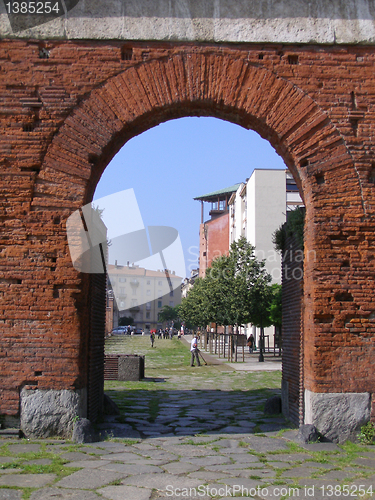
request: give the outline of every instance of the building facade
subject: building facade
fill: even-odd
[[[274,169],[254,169],[250,178],[240,185],[235,193],[233,193],[229,201],[230,235],[229,244],[244,236],[255,248],[255,254],[258,260],[264,260],[266,269],[272,278],[272,283],[281,284],[282,279],[281,262],[281,254],[274,248],[273,237],[275,232],[286,220],[288,211],[304,205],[294,179],[288,170]],[[274,346],[274,327],[265,328],[266,347],[269,341],[270,346]],[[250,334],[251,328],[255,338],[259,337],[259,330],[249,325],[245,329],[245,333]]]
[[[174,307],[181,302],[181,288],[182,278],[178,276],[172,271],[155,271],[142,268],[138,266],[132,265],[121,266],[117,265],[109,265],[108,270],[110,285],[115,301],[113,327],[116,328],[121,317],[132,317],[135,328],[145,330],[160,328],[163,325],[159,321],[159,314],[162,308],[166,305]]]
[[[239,184],[234,185],[234,186],[207,194],[193,199],[201,201],[201,220],[199,236],[199,277],[205,277],[206,271],[214,259],[229,252],[229,210],[228,205],[231,195],[237,191]],[[210,209],[209,214],[210,218],[204,222],[204,203],[210,203]]]
[[[195,281],[199,276],[199,269],[200,268],[191,270],[191,272],[190,277],[186,277],[183,282],[181,289],[181,294],[182,298],[186,297],[189,291],[194,285]]]
[[[281,283],[281,255],[274,249],[273,236],[274,232],[286,221],[287,212],[299,206],[304,205],[293,177],[288,170],[274,169],[255,169],[249,179],[239,185],[237,191],[233,193],[228,203],[230,219],[230,226],[229,245],[241,237],[245,237],[255,248],[255,254],[259,260],[265,260],[266,270],[271,274],[273,283]]]

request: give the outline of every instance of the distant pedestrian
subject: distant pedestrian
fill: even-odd
[[[191,361],[190,366],[192,367],[196,366],[194,364],[194,360],[196,360],[198,366],[200,366],[199,353],[198,344],[198,340],[196,336],[194,335],[192,340],[191,343],[191,349],[190,347],[191,355]]]
[[[154,345],[155,337],[155,333],[152,331],[150,335],[151,346],[153,349]]]
[[[250,354],[253,353],[255,343],[253,334],[250,334],[249,339],[248,337],[247,345],[249,348],[249,352]]]

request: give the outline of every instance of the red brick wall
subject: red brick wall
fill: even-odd
[[[373,142],[375,122],[374,48],[363,46],[348,47],[248,45],[134,44],[132,60],[122,60],[122,44],[115,42],[46,41],[50,59],[39,59],[39,41],[1,40],[0,45],[0,187],[1,191],[0,278],[0,329],[1,347],[0,413],[17,414],[19,390],[23,385],[42,388],[81,388],[87,385],[89,330],[89,279],[71,268],[64,223],[72,211],[91,200],[96,185],[106,165],[128,139],[163,121],[183,116],[215,116],[255,130],[271,142],[295,177],[307,206],[305,252],[315,251],[315,258],[305,263],[304,313],[305,339],[305,388],[319,392],[373,392],[375,377],[373,369],[375,308],[374,295],[375,262],[374,239],[374,219],[375,163]]]
[[[200,245],[199,268],[199,276],[204,278],[207,269],[211,264],[214,259],[228,253],[229,251],[229,214],[227,213],[206,222],[200,225]]]

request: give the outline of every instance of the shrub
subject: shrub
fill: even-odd
[[[369,422],[362,426],[360,431],[359,438],[360,442],[364,444],[375,444],[375,425],[373,422],[369,421]]]

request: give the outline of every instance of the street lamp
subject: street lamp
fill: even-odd
[[[260,343],[259,347],[260,349],[258,362],[264,362],[263,347],[264,349],[264,330],[262,324],[262,316],[261,318],[260,337]]]

